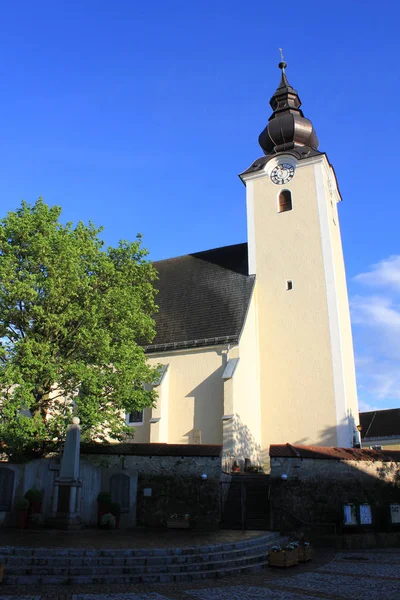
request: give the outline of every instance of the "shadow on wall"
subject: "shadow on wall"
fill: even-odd
[[[261,447],[255,439],[247,425],[244,425],[239,415],[235,414],[233,418],[224,423],[224,453],[230,453],[230,456],[243,466],[245,458],[250,458],[253,463],[258,464],[261,462]]]
[[[309,438],[301,438],[296,440],[284,439],[273,443],[285,444],[289,443],[295,445],[309,445],[316,446],[337,447],[337,442],[338,436],[340,439],[347,438],[349,441],[349,447],[353,447],[353,445],[357,440],[356,436],[357,432],[354,419],[350,413],[348,419],[343,419],[343,420],[338,427],[334,426],[328,427],[320,431],[316,440]],[[261,462],[265,470],[270,471],[269,445],[261,450]]]
[[[223,444],[222,418],[224,407],[224,391],[222,375],[226,365],[226,353],[218,352],[221,356],[221,366],[212,373],[197,386],[186,395],[186,398],[193,399],[194,403],[193,414],[193,429],[182,435],[188,439],[188,443],[198,443],[199,436],[202,444]]]
[[[311,538],[320,535],[330,535],[338,533],[364,533],[382,531],[397,531],[400,543],[400,523],[391,524],[391,504],[398,505],[400,494],[400,464],[392,461],[382,462],[377,455],[376,459],[355,462],[324,459],[300,459],[295,457],[289,458],[274,459],[271,475],[271,529]],[[344,505],[352,505],[354,509],[354,521],[349,527],[344,524]],[[360,505],[369,505],[371,512],[371,523],[362,520]],[[287,474],[287,479],[282,480],[281,473]]]

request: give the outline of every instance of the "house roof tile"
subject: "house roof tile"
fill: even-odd
[[[289,457],[321,459],[360,461],[372,460],[400,462],[400,451],[380,451],[367,449],[326,447],[316,446],[305,446],[288,444],[275,444],[270,446],[270,457]]]
[[[400,408],[395,409],[379,410],[360,413],[360,423],[362,427],[361,436],[362,434],[362,439],[377,438],[400,436]]]

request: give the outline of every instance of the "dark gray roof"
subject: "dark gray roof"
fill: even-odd
[[[237,343],[243,326],[254,284],[254,276],[248,276],[247,244],[243,243],[160,261],[152,263],[160,275],[156,285],[159,291],[156,300],[160,310],[155,316],[157,334],[151,345],[145,347],[146,352],[217,345],[231,342]]]
[[[363,440],[364,439],[390,437],[400,437],[400,408],[390,409],[365,412],[360,413],[360,423],[362,427],[361,435]]]

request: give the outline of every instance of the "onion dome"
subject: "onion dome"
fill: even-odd
[[[307,147],[317,150],[319,142],[311,121],[304,117],[302,110],[300,110],[301,102],[296,90],[290,86],[285,73],[286,63],[282,61],[279,63],[279,67],[282,71],[282,75],[280,83],[276,91],[270,100],[270,104],[274,112],[269,119],[268,125],[262,132],[259,137],[259,143],[265,154],[268,155],[285,151],[299,147]]]

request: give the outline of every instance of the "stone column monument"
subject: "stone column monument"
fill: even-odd
[[[82,526],[82,521],[80,515],[80,510],[82,483],[79,477],[80,449],[80,421],[78,417],[74,417],[67,429],[64,451],[61,459],[60,472],[59,476],[55,482],[53,495],[51,524],[55,527],[66,529],[80,529]]]

